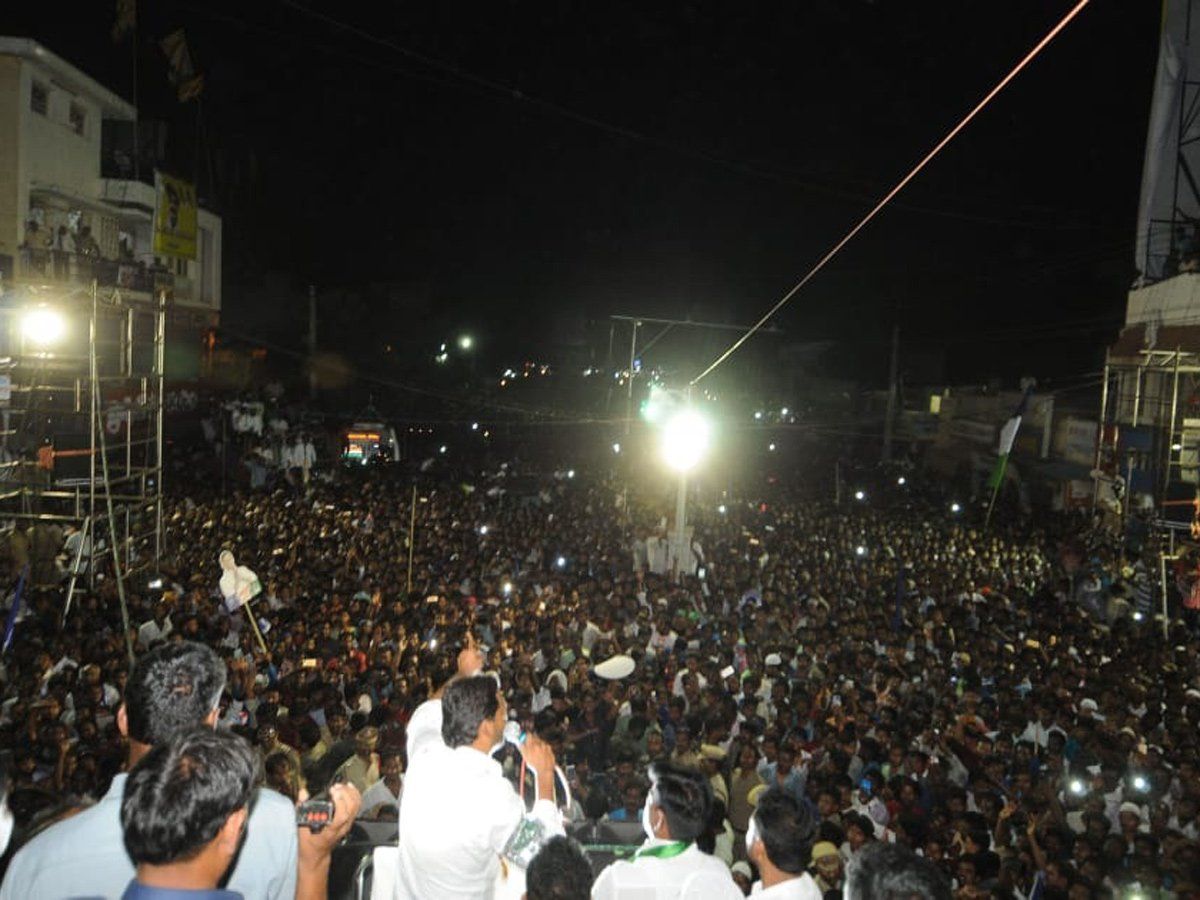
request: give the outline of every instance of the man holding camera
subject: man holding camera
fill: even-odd
[[[119,897],[135,875],[134,864],[125,850],[121,819],[121,802],[127,776],[119,773],[98,804],[47,829],[23,847],[13,858],[0,889],[0,900],[60,900],[65,897]],[[291,802],[273,790],[259,789],[247,820],[244,839],[236,861],[225,881],[230,891],[268,900],[324,900],[332,849],[353,823],[361,798],[350,785],[336,785],[330,792],[337,811],[332,825],[319,832],[296,828],[296,812]],[[127,769],[132,769],[153,747],[167,742],[178,730],[202,724],[215,729],[226,676],[225,664],[211,648],[197,643],[182,641],[160,645],[139,658],[127,682],[125,699],[117,714],[118,729],[129,742]]]

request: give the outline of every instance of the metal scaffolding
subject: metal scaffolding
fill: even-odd
[[[156,570],[164,551],[162,525],[164,390],[166,294],[149,303],[125,298],[118,290],[100,289],[94,282],[90,289],[64,295],[59,290],[31,288],[6,293],[0,311],[0,413],[4,423],[0,435],[0,520],[9,528],[41,529],[71,526],[80,529],[63,615],[67,614],[78,583],[83,579],[94,588],[97,572],[109,554],[124,614],[124,579],[131,571]],[[41,341],[26,328],[33,311],[60,317],[65,327],[59,340]]]
[[[1101,397],[1100,432],[1096,450],[1095,470],[1121,476],[1127,488],[1122,498],[1127,514],[1134,493],[1152,494],[1159,526],[1178,529],[1190,527],[1169,519],[1171,487],[1174,483],[1200,484],[1200,353],[1177,347],[1171,350],[1143,349],[1131,356],[1106,355]]]

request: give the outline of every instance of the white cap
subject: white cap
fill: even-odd
[[[764,664],[770,666],[778,666],[782,665],[782,659],[778,653],[770,653],[765,657]]]

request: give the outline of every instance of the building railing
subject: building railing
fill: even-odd
[[[93,279],[102,287],[152,294],[166,289],[179,299],[191,299],[192,287],[190,278],[178,278],[168,270],[132,260],[115,260],[83,253],[50,249],[24,247],[19,250],[20,269],[17,276],[24,280],[81,285],[90,285]]]

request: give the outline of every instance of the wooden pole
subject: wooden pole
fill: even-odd
[[[411,594],[413,587],[412,574],[413,576],[413,564],[415,544],[415,529],[417,498],[417,489],[415,483],[412,490],[410,525],[408,540],[407,592]]]

